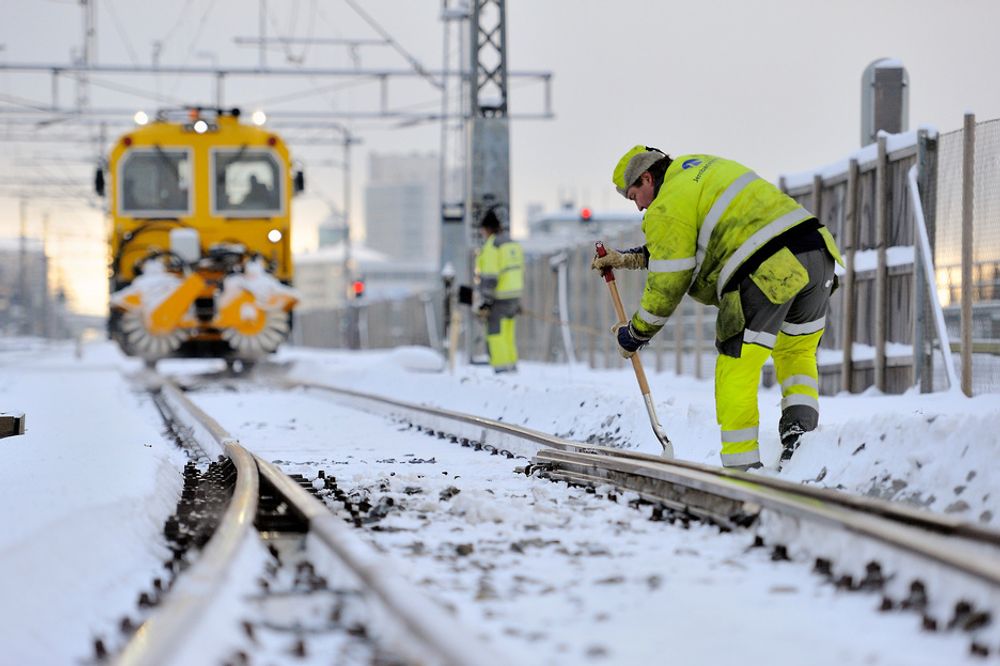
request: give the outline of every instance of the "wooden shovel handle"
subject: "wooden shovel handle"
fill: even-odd
[[[628,322],[625,312],[623,304],[615,282],[614,274],[612,269],[608,268],[601,271],[608,285],[619,322],[624,323]],[[650,392],[647,379],[638,354],[636,352],[631,359],[640,389],[643,395],[648,395]],[[595,246],[598,257],[606,256],[607,252],[602,242],[598,241]]]

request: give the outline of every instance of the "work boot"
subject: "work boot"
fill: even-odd
[[[791,423],[780,433],[780,437],[782,444],[782,451],[780,457],[780,463],[785,463],[790,460],[793,454],[800,444],[801,437],[806,431],[797,423]]]

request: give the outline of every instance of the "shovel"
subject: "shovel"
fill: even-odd
[[[634,353],[631,358],[633,367],[647,410],[653,431],[663,448],[662,456],[669,459],[674,458],[673,446],[657,418],[647,379],[638,354]],[[627,322],[625,311],[615,281],[615,277],[612,269],[608,268],[602,271],[602,275],[607,283],[612,297],[619,322],[623,323]],[[603,257],[608,254],[603,244],[600,240],[595,245],[598,257]]]

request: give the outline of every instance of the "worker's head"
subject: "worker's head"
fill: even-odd
[[[499,233],[502,226],[500,219],[494,208],[490,208],[482,217],[480,221],[480,228],[481,234],[485,237]]]
[[[613,183],[620,194],[626,198],[635,202],[638,209],[643,210],[649,206],[657,194],[665,172],[671,161],[668,155],[657,149],[643,145],[636,145],[623,155],[616,165],[613,174]]]

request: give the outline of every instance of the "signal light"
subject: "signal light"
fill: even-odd
[[[591,221],[592,217],[592,212],[589,207],[585,207],[580,210],[580,217],[581,221],[586,222]]]
[[[364,295],[365,287],[365,282],[362,280],[354,280],[351,287],[354,298],[360,298]]]

